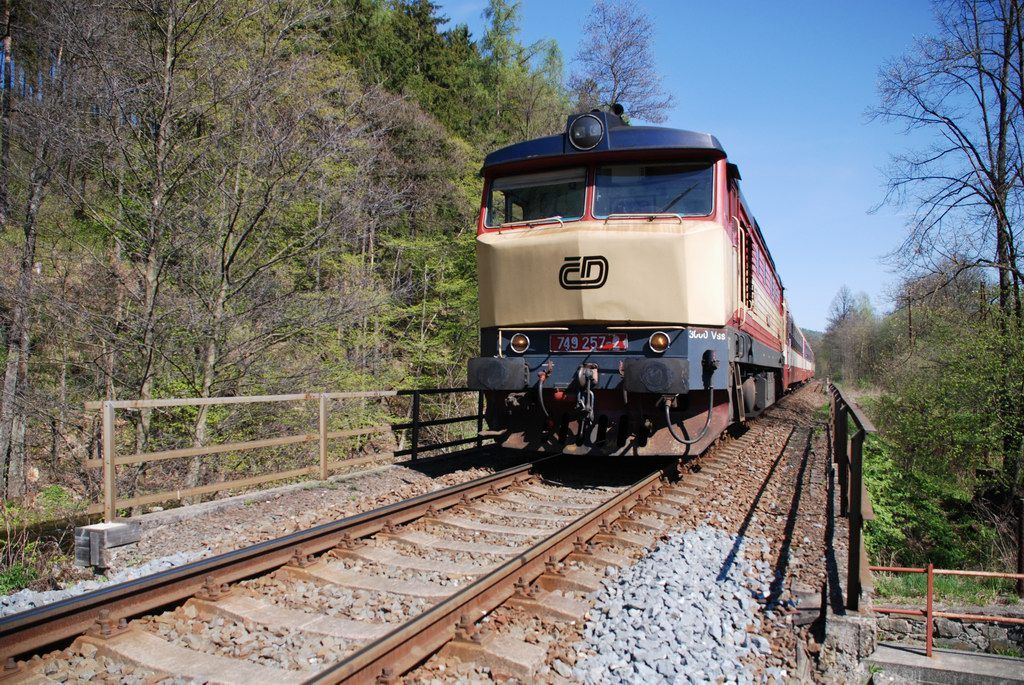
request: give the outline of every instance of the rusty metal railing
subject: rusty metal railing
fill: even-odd
[[[483,447],[483,393],[461,387],[419,389],[197,398],[174,398],[88,402],[85,409],[101,411],[101,455],[85,461],[85,468],[102,468],[103,500],[89,506],[85,513],[102,514],[105,521],[114,521],[119,509],[256,486],[277,481],[314,476],[324,480],[337,468],[377,459],[383,455],[330,461],[329,444],[335,440],[405,431],[410,446],[391,452],[393,457],[409,456],[414,461],[426,452],[437,452],[471,444],[476,448]],[[124,455],[117,454],[115,438],[116,411],[174,407],[192,407],[295,402],[315,403],[318,411],[318,431],[256,440],[206,445]],[[279,447],[296,444],[317,444],[319,457],[315,463],[299,468],[119,499],[116,486],[118,467],[179,459]],[[410,421],[337,431],[328,430],[332,404],[341,400],[394,398],[404,396],[411,397]],[[459,394],[476,394],[475,414],[426,419],[422,416],[421,398],[425,396]],[[431,444],[420,444],[424,428],[474,422],[476,430],[468,437]]]
[[[903,607],[881,606],[872,607],[874,612],[901,615],[926,619],[926,656],[932,657],[933,645],[934,618],[943,618],[977,622],[1019,624],[1024,624],[1024,618],[938,611],[934,610],[934,576],[939,575],[949,575],[1011,579],[1019,581],[1024,580],[1024,574],[942,569],[935,569],[932,563],[923,568],[904,567],[869,566],[870,571],[892,573],[923,573],[927,575],[926,605],[924,609],[916,609]]]
[[[863,521],[874,519],[874,515],[868,494],[863,482],[862,458],[864,441],[867,434],[878,431],[857,405],[846,397],[839,386],[829,381],[828,386],[830,401],[830,425],[833,461],[838,471],[840,502],[840,515],[848,518],[849,540],[846,608],[852,611],[858,610],[860,596],[863,586],[870,584],[870,570],[863,541]],[[855,429],[854,434],[849,437],[849,429],[851,421]]]

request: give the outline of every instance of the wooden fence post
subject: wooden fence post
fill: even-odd
[[[115,448],[114,429],[115,409],[112,401],[104,401],[102,405],[102,435],[103,457],[103,490],[104,498],[103,513],[105,522],[113,522],[116,516],[116,493]]]
[[[420,422],[420,394],[418,390],[414,390],[412,397],[412,416],[411,439],[411,459],[415,461],[418,457],[419,426]]]
[[[328,398],[322,393],[319,398],[319,472],[320,480],[326,480],[328,476],[328,408],[327,406]]]
[[[847,608],[853,611],[858,610],[861,590],[862,530],[863,526],[862,477],[862,448],[866,433],[859,429],[854,435],[851,442],[849,493],[850,497],[848,521],[849,532],[847,598]]]

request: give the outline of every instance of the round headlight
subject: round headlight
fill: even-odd
[[[524,353],[529,347],[530,342],[528,337],[521,333],[515,333],[510,340],[510,345],[513,351],[520,354]]]
[[[657,353],[662,353],[669,347],[670,339],[666,333],[659,331],[652,334],[649,339],[649,345],[652,350]]]
[[[604,127],[602,121],[597,117],[590,114],[586,114],[576,118],[571,125],[569,131],[569,139],[571,144],[576,148],[580,150],[590,150],[599,144],[604,134]]]

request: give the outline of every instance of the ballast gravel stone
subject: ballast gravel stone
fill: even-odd
[[[754,683],[770,676],[781,682],[787,675],[782,669],[771,669],[756,677],[744,663],[771,653],[769,640],[755,634],[761,626],[756,603],[768,598],[773,572],[768,562],[744,560],[743,549],[749,545],[763,545],[762,541],[733,536],[708,526],[669,537],[639,562],[620,571],[610,567],[586,627],[581,651],[585,656],[575,667],[574,676],[586,683],[687,682],[697,683],[718,682]]]
[[[197,551],[177,553],[154,559],[140,565],[126,568],[101,579],[82,581],[58,590],[36,591],[25,589],[9,595],[0,596],[0,617],[17,613],[94,591],[108,586],[126,582],[183,565],[199,558],[203,555]]]

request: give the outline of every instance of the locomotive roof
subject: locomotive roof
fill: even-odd
[[[581,151],[569,144],[566,132],[525,141],[502,148],[487,155],[483,165],[484,171],[490,167],[529,160],[545,158],[585,159],[588,154],[599,152],[635,150],[704,150],[718,152],[725,156],[725,150],[717,139],[710,134],[679,129],[650,126],[632,126],[619,123],[612,117],[608,117],[608,128],[601,145],[591,150]]]

